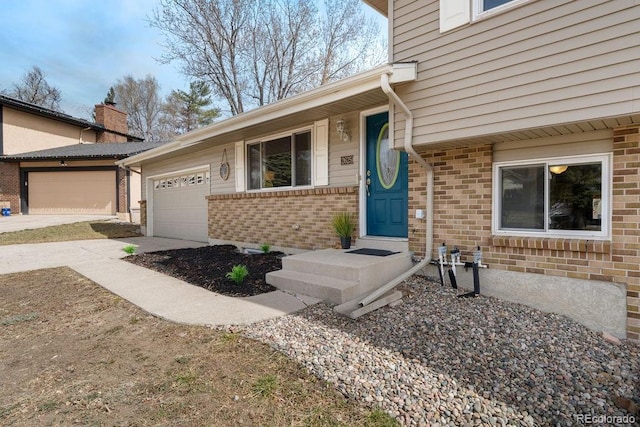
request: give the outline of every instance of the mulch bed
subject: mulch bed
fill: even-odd
[[[252,296],[276,290],[276,288],[266,283],[265,276],[267,272],[281,269],[282,252],[271,252],[264,254],[248,254],[240,253],[234,245],[217,245],[195,248],[179,249],[146,253],[125,257],[126,261],[178,278],[192,284],[223,295],[238,297]],[[250,272],[242,284],[238,285],[225,275],[236,265],[245,265]]]

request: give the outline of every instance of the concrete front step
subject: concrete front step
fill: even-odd
[[[288,270],[280,270],[267,273],[266,278],[266,282],[279,289],[316,298],[335,303],[343,302],[356,297],[358,282],[345,280],[317,275]]]
[[[385,284],[402,273],[410,269],[412,265],[411,256],[408,252],[404,252],[383,257],[367,255],[351,254],[344,250],[327,249],[288,256],[282,259],[283,269],[277,272],[268,273],[266,279],[268,283],[280,289],[311,296],[335,304],[341,304],[352,299],[370,292]]]

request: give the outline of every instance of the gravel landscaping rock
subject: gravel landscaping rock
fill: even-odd
[[[392,308],[385,307],[355,321],[336,314],[326,305],[318,304],[298,313],[247,326],[243,333],[268,344],[298,361],[319,377],[332,383],[345,395],[382,408],[405,425],[418,426],[561,426],[580,425],[591,420],[594,425],[634,425],[640,422],[636,413],[640,395],[640,346],[624,341],[619,345],[563,316],[546,313],[520,305],[486,297],[458,299],[454,290],[443,288],[420,277],[413,277],[399,287],[405,292],[404,303]]]

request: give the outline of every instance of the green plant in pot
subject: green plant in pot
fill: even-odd
[[[355,220],[354,216],[350,213],[346,212],[342,212],[335,215],[332,219],[332,225],[337,236],[340,237],[341,245],[342,249],[346,249],[350,248],[352,235],[355,229]]]

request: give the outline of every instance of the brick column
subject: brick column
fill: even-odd
[[[16,214],[20,213],[20,182],[19,163],[8,163],[0,162],[0,202],[8,202],[9,206],[5,206],[11,208],[12,214]]]
[[[640,175],[639,171],[640,163],[640,125],[635,125],[614,129],[613,187],[612,246],[612,267],[616,273],[615,281],[625,283],[627,287],[627,337],[636,341],[640,340]]]

